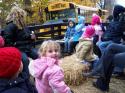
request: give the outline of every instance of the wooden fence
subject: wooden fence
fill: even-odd
[[[46,37],[49,37],[47,39],[55,39],[53,40],[57,39],[55,40],[62,39],[64,36],[64,34],[66,30],[66,28],[62,28],[62,26],[66,27],[67,25],[67,23],[61,23],[63,24],[59,24],[47,25],[39,25],[29,26],[29,27],[31,31],[35,31],[35,33],[37,37],[35,44],[36,45],[42,43],[40,42],[44,42],[42,41],[46,39]],[[109,23],[103,23],[102,25],[106,28],[108,24]],[[44,32],[40,32],[40,28],[41,30],[42,28]],[[44,31],[46,29],[50,29],[48,31]],[[87,26],[89,23],[84,24]]]

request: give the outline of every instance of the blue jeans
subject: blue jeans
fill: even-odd
[[[71,43],[73,42],[68,41],[71,39],[66,39],[65,42],[64,52],[69,52],[70,54],[71,50]]]
[[[105,41],[103,42],[99,42],[97,45],[99,48],[102,54],[103,54],[103,53],[108,45],[114,42],[112,41]]]
[[[99,60],[100,64],[92,71],[94,72],[92,73],[99,72],[102,76],[96,80],[98,81],[96,82],[101,89],[106,88],[110,87],[109,86],[111,75],[115,66],[124,68],[125,66],[125,45],[119,44],[112,43],[114,44],[110,44],[105,50],[103,54]]]

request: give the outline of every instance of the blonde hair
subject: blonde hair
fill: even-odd
[[[13,6],[11,10],[6,19],[7,22],[13,21],[13,23],[17,25],[19,29],[23,29],[25,26],[25,20],[27,13],[26,15],[26,11],[24,11],[24,10],[17,6]]]
[[[39,49],[39,55],[41,56],[45,56],[48,49],[54,50],[55,48],[59,53],[60,56],[60,47],[59,43],[55,42],[57,41],[50,40],[46,40],[48,41],[44,41],[41,45]]]

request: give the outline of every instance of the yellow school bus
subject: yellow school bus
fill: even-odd
[[[48,5],[49,6],[45,8],[46,17],[46,21],[52,21],[50,20],[56,21],[60,21],[60,20],[64,21],[64,22],[70,18],[74,18],[77,19],[78,15],[84,16],[86,18],[86,22],[90,22],[90,20],[89,20],[92,16],[93,13],[100,14],[98,15],[103,16],[102,19],[102,20],[106,20],[104,18],[108,16],[108,14],[107,16],[108,12],[107,10],[103,10],[98,8],[96,8],[85,6],[80,5],[70,2],[60,1],[56,2],[58,1],[54,2],[52,2]]]

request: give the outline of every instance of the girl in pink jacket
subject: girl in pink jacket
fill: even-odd
[[[59,64],[60,49],[60,45],[54,41],[50,40],[46,41],[44,41],[41,46],[39,50],[40,58],[35,60],[31,62],[30,61],[29,68],[30,73],[34,78],[35,76],[35,81],[36,87],[38,91],[38,93],[72,93],[69,87],[65,84],[64,79],[64,75],[62,69],[59,67],[58,62]]]

